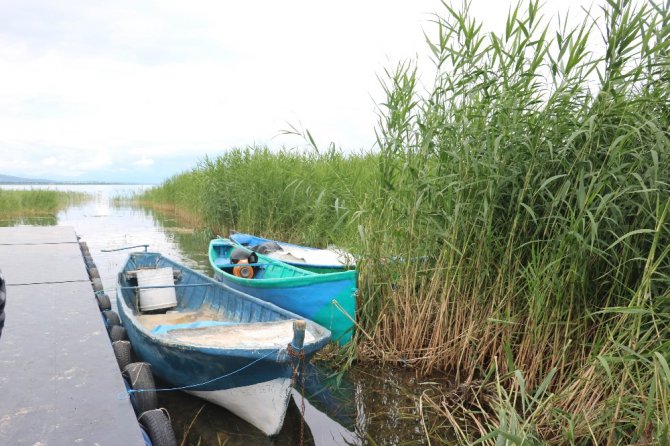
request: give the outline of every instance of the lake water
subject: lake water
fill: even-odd
[[[339,374],[323,363],[310,368],[307,377],[305,411],[305,445],[323,445],[377,444],[382,445],[411,444],[426,444],[416,407],[421,385],[414,380],[411,373],[395,369],[385,369],[368,365],[354,365],[347,373]],[[129,251],[102,252],[129,246],[148,244],[151,251],[156,251],[207,275],[211,275],[207,254],[210,234],[186,227],[173,217],[140,207],[114,201],[113,197],[128,197],[149,187],[145,185],[55,185],[35,186],[0,186],[4,189],[18,189],[43,188],[84,192],[93,196],[90,201],[70,206],[53,218],[23,218],[7,219],[0,215],[0,226],[13,226],[23,224],[72,226],[82,241],[86,242],[100,274],[105,290],[111,299],[114,295],[116,276]],[[224,409],[180,392],[159,392],[159,404],[169,410],[179,445],[300,445],[301,405],[302,397],[294,390],[294,399],[297,403],[289,406],[283,429],[277,437],[271,439]]]

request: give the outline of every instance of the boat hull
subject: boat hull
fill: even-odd
[[[131,254],[132,268],[139,269],[154,266],[170,266],[174,269],[182,268],[177,290],[178,306],[171,314],[143,314],[138,311],[136,289],[123,276],[128,266],[120,273],[117,288],[117,300],[118,312],[134,351],[140,359],[151,364],[153,374],[175,390],[182,390],[202,397],[229,410],[269,435],[276,435],[281,428],[289,398],[293,372],[297,358],[289,354],[288,346],[293,340],[294,334],[293,324],[300,316],[253,297],[244,294],[156,254]],[[306,362],[329,341],[329,331],[307,320],[303,350]],[[194,314],[194,310],[203,311],[208,321],[198,319],[198,323],[179,323]],[[160,323],[148,324],[159,319]]]
[[[252,295],[309,319],[331,331],[333,342],[344,345],[350,342],[353,333],[356,304],[355,302],[356,284],[355,274],[341,279],[318,283],[311,283],[273,284],[269,287],[260,280],[236,280],[237,278],[223,272],[216,272],[215,278],[225,284],[244,293]]]
[[[248,386],[232,388],[224,390],[206,391],[186,391],[188,393],[201,398],[226,409],[254,425],[269,436],[277,435],[282,427],[286,412],[291,396],[292,378],[275,378],[275,379]]]
[[[236,357],[231,354],[225,355],[211,354],[187,349],[161,346],[144,337],[133,326],[126,324],[129,339],[138,357],[152,365],[152,371],[155,376],[174,387],[197,396],[225,408],[259,429],[269,436],[277,434],[281,429],[288,402],[292,378],[292,367],[289,361],[279,362],[276,359],[287,352],[266,352],[267,358],[260,360],[248,357]],[[200,385],[193,384],[208,383]]]
[[[331,340],[341,345],[347,344],[352,338],[355,322],[357,283],[357,270],[349,270],[326,274],[318,274],[294,267],[258,253],[259,271],[253,278],[238,277],[231,272],[229,256],[233,249],[242,247],[226,239],[217,239],[210,243],[209,256],[210,262],[215,272],[215,278],[230,287],[273,304],[311,320],[331,331]]]

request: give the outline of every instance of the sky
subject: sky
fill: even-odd
[[[445,9],[439,0],[341,0],[334,2],[311,0],[266,1],[144,0],[1,0],[0,5],[0,174],[67,181],[109,181],[157,183],[175,174],[193,168],[205,156],[214,157],[236,147],[261,146],[307,149],[304,138],[283,134],[288,129],[308,130],[321,148],[333,143],[346,152],[373,149],[379,104],[385,100],[378,77],[401,61],[418,60],[423,79],[430,78],[431,67],[424,35],[434,29],[431,20]],[[507,0],[472,0],[471,11],[487,30],[501,30],[510,4]],[[592,2],[576,0],[546,0],[544,13],[548,16],[575,10]]]

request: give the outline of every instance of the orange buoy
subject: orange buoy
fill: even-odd
[[[247,258],[239,261],[233,269],[233,274],[238,277],[242,278],[249,279],[253,278],[254,274],[253,267],[249,265]]]

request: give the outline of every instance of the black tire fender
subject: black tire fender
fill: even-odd
[[[106,294],[99,294],[97,295],[96,296],[96,300],[100,311],[112,310],[111,309],[111,302],[109,296]]]
[[[132,349],[130,342],[123,340],[112,342],[112,346],[118,364],[121,371],[123,371],[127,365],[133,362],[133,358]]]
[[[156,446],[177,446],[177,440],[168,415],[164,409],[153,409],[155,410],[146,411],[139,415],[138,421],[149,436],[153,445]]]
[[[132,390],[142,390],[138,392],[131,393],[130,399],[136,414],[137,415],[141,414],[146,411],[156,409],[157,407],[157,396],[155,390],[155,385],[150,364],[145,362],[135,362],[127,365],[123,371],[123,376],[129,384]]]
[[[113,325],[109,331],[109,336],[112,342],[128,340],[127,332],[126,332],[125,328],[119,325]]]
[[[87,268],[87,271],[90,279],[100,279],[100,276],[97,268],[95,267],[89,267],[91,268]]]
[[[121,323],[120,319],[118,315],[115,311],[111,310],[106,310],[102,312],[104,317],[107,329],[110,330],[113,326],[117,325],[121,325]]]
[[[92,278],[91,281],[94,292],[99,293],[97,292],[101,292],[104,290],[102,282],[100,278]]]
[[[79,242],[81,253],[82,251],[83,256],[90,256],[90,252],[86,242]]]

